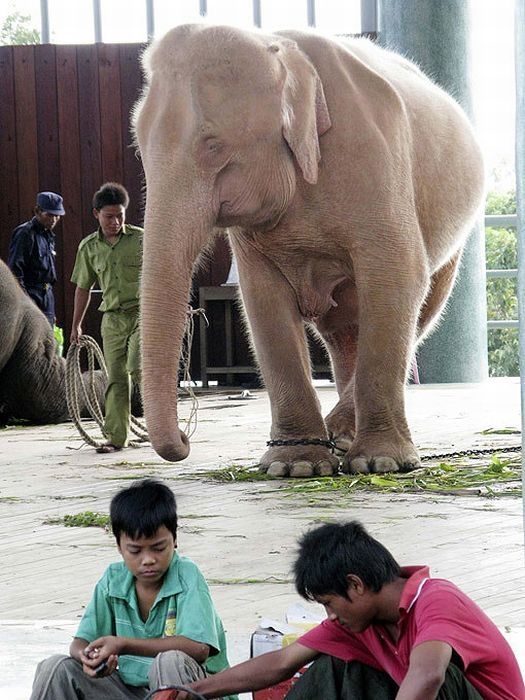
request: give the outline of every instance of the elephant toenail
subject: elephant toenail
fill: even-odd
[[[411,471],[416,469],[421,468],[421,463],[419,459],[414,457],[415,458],[410,458],[406,460],[405,461],[403,465],[403,471]]]
[[[279,461],[275,461],[270,464],[267,470],[268,475],[276,477],[280,477],[287,476],[288,472],[288,465],[284,462]]]
[[[347,467],[342,470],[346,473],[351,473],[355,474],[364,473],[364,474],[369,473],[368,460],[364,457],[356,457],[350,461]]]
[[[314,471],[312,463],[307,461],[297,461],[292,464],[290,472],[290,476],[296,478],[307,478],[312,476]]]
[[[337,466],[332,465],[331,461],[323,460],[317,463],[315,471],[320,476],[331,476],[337,472]]]
[[[373,468],[370,470],[377,473],[382,473],[395,472],[399,471],[399,466],[396,461],[392,458],[388,457],[378,457],[374,459]]]

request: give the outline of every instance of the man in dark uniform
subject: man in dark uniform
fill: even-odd
[[[40,192],[37,196],[37,200],[33,218],[15,229],[13,233],[8,256],[8,265],[24,290],[42,311],[52,327],[55,320],[55,307],[53,291],[53,286],[57,280],[55,261],[55,236],[53,230],[60,218],[65,214],[62,196],[52,192]]]

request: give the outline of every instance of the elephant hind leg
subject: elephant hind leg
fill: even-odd
[[[419,313],[417,332],[417,341],[419,344],[430,331],[436,322],[444,308],[447,299],[454,284],[458,271],[461,254],[461,249],[446,263],[433,274],[431,278],[430,289]]]

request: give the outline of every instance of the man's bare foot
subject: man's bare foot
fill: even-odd
[[[106,454],[121,451],[123,448],[120,446],[113,445],[112,443],[106,443],[95,449],[97,453]]]

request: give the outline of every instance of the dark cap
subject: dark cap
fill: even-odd
[[[41,192],[37,194],[37,205],[44,211],[52,215],[61,216],[65,215],[65,211],[63,205],[63,198],[57,194],[49,191],[47,192]]]

